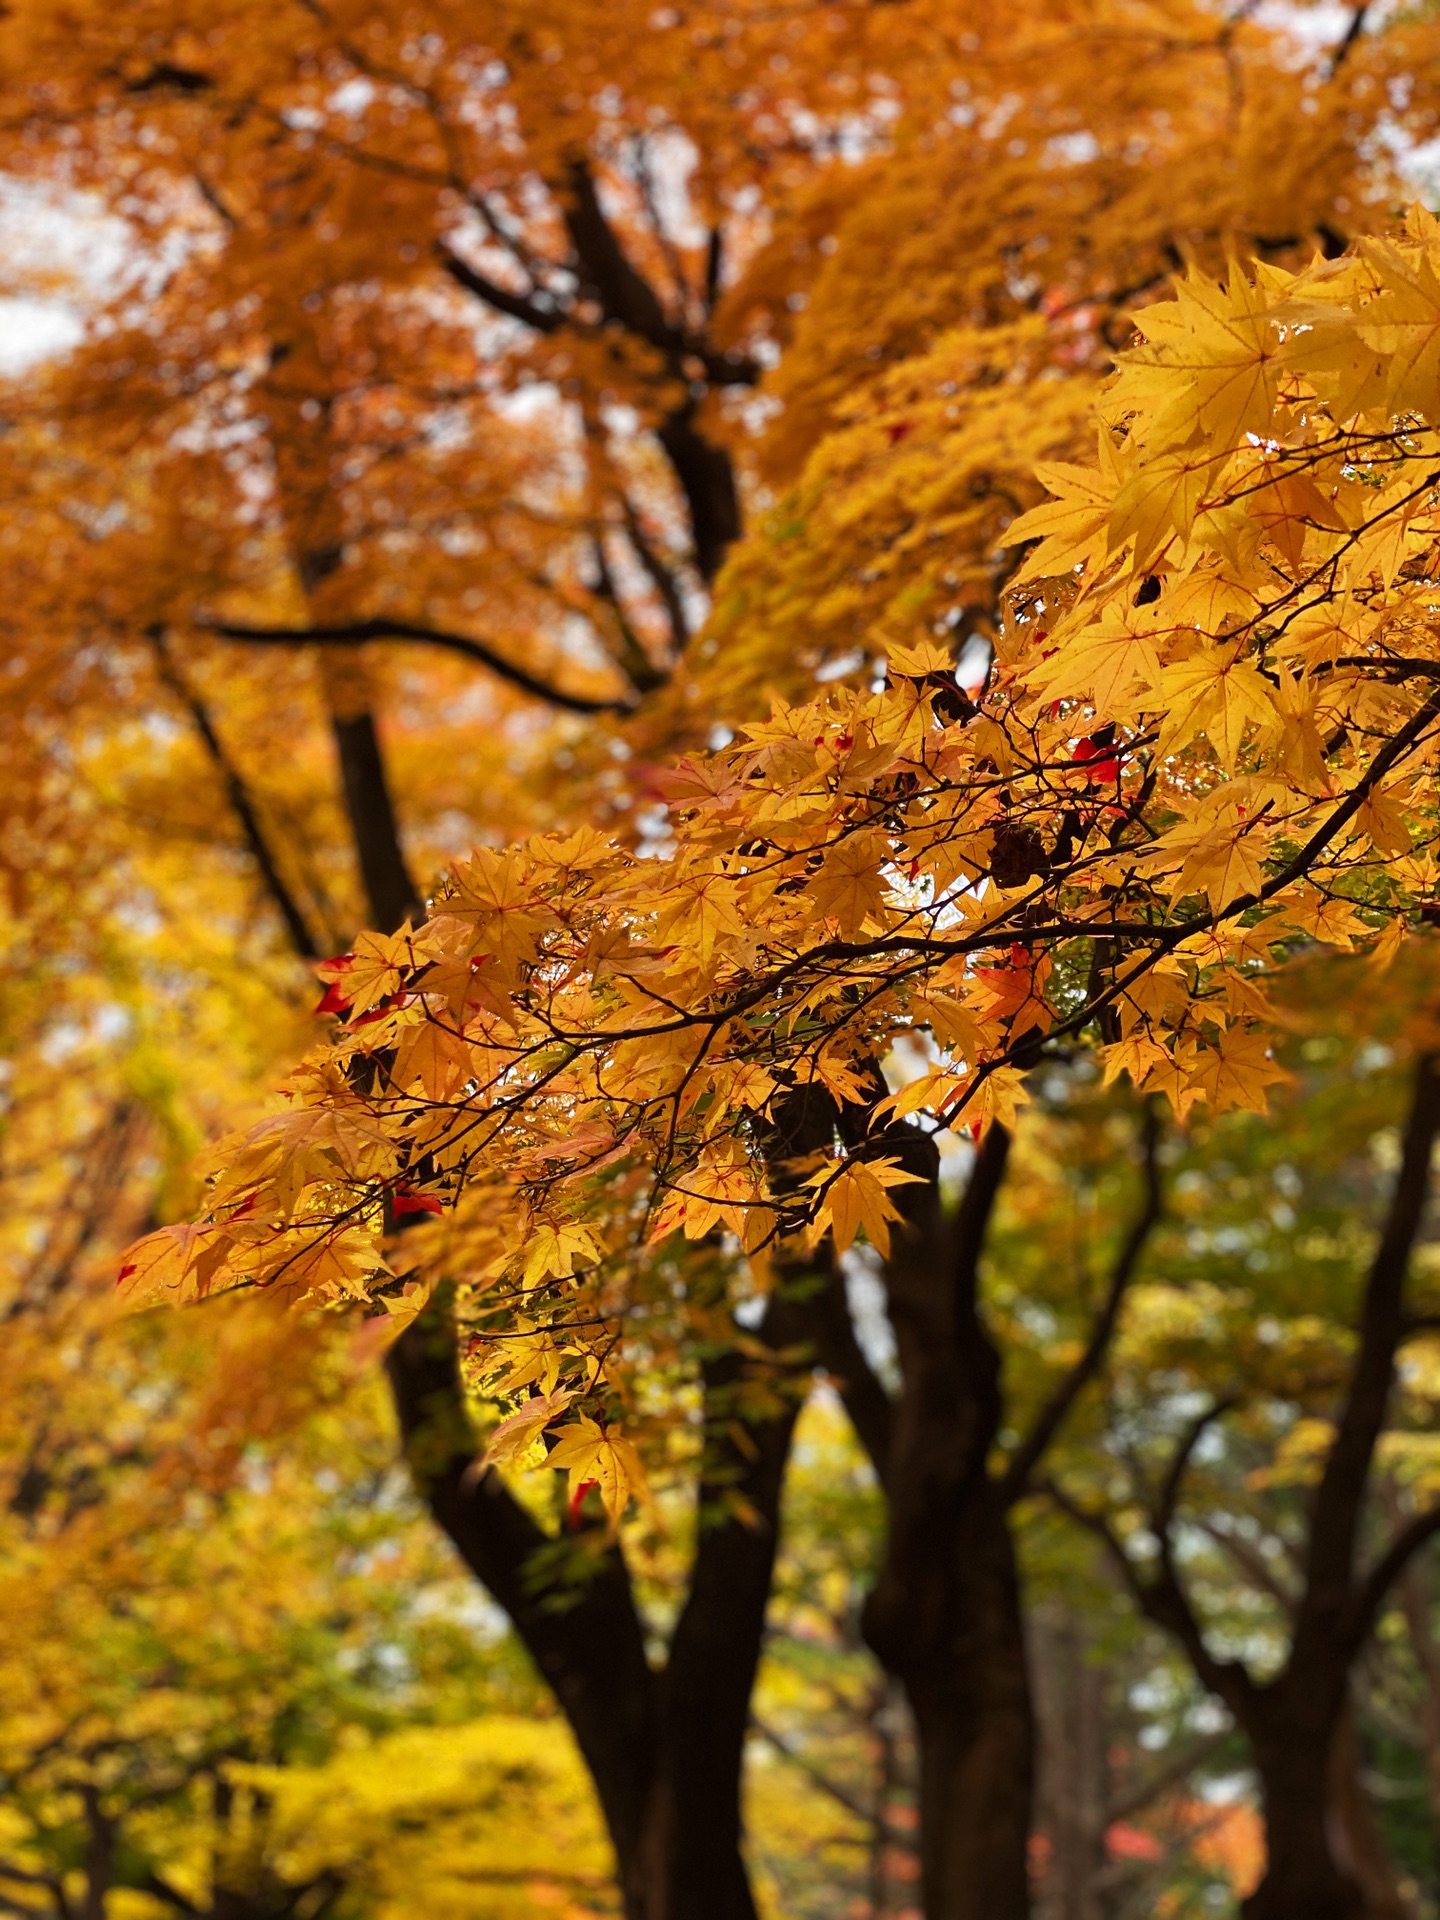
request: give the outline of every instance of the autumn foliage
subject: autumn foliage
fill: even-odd
[[[53,1920],[626,1913],[626,1920],[916,1915],[932,1920],[1102,1920],[1243,1906],[1250,1920],[1421,1920],[1435,1845],[1369,1788],[1382,1764],[1440,1819],[1440,1657],[1423,1550],[1435,1531],[1429,1164],[1440,1120],[1433,957],[1440,691],[1440,235],[1425,169],[1440,119],[1431,10],[1150,4],[506,5],[18,0],[1,22],[0,218],[15,235],[14,311],[48,316],[48,344],[4,381],[0,859],[6,888],[3,1521],[0,1560],[19,1597],[0,1636],[0,1907]]]

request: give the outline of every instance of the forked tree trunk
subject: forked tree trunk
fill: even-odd
[[[1171,1541],[1186,1464],[1204,1427],[1223,1409],[1215,1407],[1196,1424],[1170,1466],[1162,1505],[1151,1513],[1151,1530],[1161,1544],[1158,1575],[1143,1578],[1102,1521],[1099,1527],[1141,1607],[1183,1645],[1202,1683],[1224,1699],[1249,1739],[1261,1784],[1267,1848],[1266,1874],[1243,1908],[1246,1920],[1377,1920],[1390,1896],[1370,1857],[1364,1826],[1343,1820],[1332,1765],[1337,1737],[1344,1738],[1350,1676],[1388,1592],[1420,1546],[1440,1528],[1440,1504],[1426,1510],[1397,1530],[1366,1573],[1361,1570],[1362,1527],[1376,1447],[1383,1432],[1399,1348],[1406,1333],[1405,1284],[1411,1253],[1428,1207],[1432,1155],[1440,1130],[1440,1055],[1418,1059],[1397,1177],[1361,1302],[1359,1347],[1336,1419],[1336,1430],[1311,1506],[1289,1657],[1279,1677],[1258,1684],[1241,1662],[1216,1658],[1184,1588]]]
[[[740,1362],[727,1354],[706,1380],[717,1442],[710,1483],[701,1486],[702,1522],[687,1598],[663,1669],[652,1668],[622,1555],[612,1546],[583,1586],[543,1575],[547,1536],[493,1474],[473,1475],[474,1446],[456,1368],[454,1333],[441,1314],[431,1309],[396,1342],[387,1366],[416,1486],[467,1564],[507,1612],[566,1715],[593,1779],[615,1853],[627,1920],[756,1920],[743,1854],[740,1793],[744,1741],[773,1568],[781,1487],[795,1416],[792,1408],[748,1427],[740,1444],[724,1393]],[[728,1488],[744,1500],[752,1518],[713,1517],[718,1498]]]
[[[476,1452],[458,1373],[456,1334],[443,1315],[432,1311],[400,1338],[388,1361],[393,1396],[418,1490],[469,1566],[506,1611],[567,1716],[593,1780],[615,1852],[626,1920],[757,1920],[742,1850],[741,1785],[744,1744],[776,1549],[782,1484],[798,1400],[775,1418],[748,1426],[740,1441],[726,1397],[742,1366],[734,1353],[708,1368],[705,1382],[712,1479],[699,1487],[702,1518],[689,1592],[664,1668],[656,1672],[646,1657],[643,1629],[622,1557],[613,1547],[592,1580],[577,1589],[536,1580],[548,1538],[491,1474],[477,1478],[470,1469]],[[415,907],[416,893],[401,852],[375,727],[367,711],[336,718],[335,730],[347,806],[372,919],[389,928]],[[798,1334],[781,1302],[771,1302],[776,1343],[791,1345]],[[712,1518],[726,1492],[739,1493],[752,1518]]]

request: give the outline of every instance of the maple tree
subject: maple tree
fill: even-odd
[[[426,1264],[467,1269],[478,1307],[471,1360],[489,1390],[545,1385],[501,1430],[505,1458],[533,1447],[551,1424],[574,1491],[596,1483],[613,1524],[640,1479],[612,1357],[622,1350],[634,1230],[701,1238],[723,1223],[753,1255],[796,1231],[842,1254],[861,1229],[884,1257],[925,1136],[902,1125],[909,1113],[1008,1123],[1040,1042],[1099,1028],[1108,1072],[1169,1093],[1173,1107],[1258,1105],[1272,1080],[1260,962],[1288,937],[1349,941],[1381,926],[1390,952],[1425,899],[1434,867],[1411,839],[1429,804],[1425,754],[1438,714],[1427,656],[1429,496],[1422,351],[1400,320],[1434,284],[1433,225],[1416,213],[1409,234],[1295,275],[1268,268],[1218,284],[1196,275],[1141,318],[1148,343],[1120,360],[1097,468],[1055,475],[1063,500],[1016,526],[1042,542],[1018,580],[990,689],[958,708],[940,650],[893,648],[883,688],[836,690],[743,727],[734,744],[676,773],[676,846],[665,861],[636,857],[587,832],[469,857],[443,885],[422,928],[367,938],[325,971],[343,1034],[296,1084],[296,1112],[261,1123],[225,1154],[208,1225],[159,1234],[134,1255],[129,1278],[142,1289],[207,1290],[221,1274],[298,1293],[375,1293],[401,1312],[424,1296],[424,1280],[391,1278],[380,1249],[385,1197],[403,1210],[461,1195],[456,1221]],[[922,1033],[935,1062],[888,1095],[873,1064],[900,1035]],[[1004,1131],[982,1155],[960,1222],[983,1218],[1004,1165]],[[540,1336],[554,1358],[515,1365],[515,1333]]]
[[[26,465],[16,578],[51,628],[105,644],[43,650],[17,700],[78,733],[124,704],[181,715],[192,728],[290,945],[324,951],[367,917],[377,933],[327,970],[329,1008],[346,1016],[339,1043],[296,1083],[299,1103],[228,1151],[211,1221],[146,1242],[127,1275],[133,1290],[264,1286],[382,1303],[396,1328],[442,1283],[455,1288],[472,1386],[509,1413],[490,1459],[569,1468],[557,1533],[530,1523],[495,1473],[469,1477],[453,1335],[434,1312],[402,1334],[391,1362],[421,1483],[471,1561],[520,1622],[577,1725],[639,1913],[697,1899],[746,1913],[737,1777],[793,1410],[818,1355],[869,1425],[903,1555],[906,1527],[947,1606],[964,1447],[951,1423],[913,1427],[913,1410],[954,1380],[957,1328],[934,1322],[910,1260],[913,1339],[891,1461],[887,1403],[859,1361],[831,1262],[859,1233],[884,1255],[904,1315],[904,1249],[923,1222],[933,1256],[948,1230],[934,1161],[909,1115],[1010,1118],[1032,1058],[1090,1027],[1111,1066],[1175,1097],[1253,1103],[1272,1076],[1261,972],[1267,947],[1351,937],[1424,900],[1425,333],[1432,237],[1418,220],[1408,236],[1308,269],[1311,246],[1383,223],[1389,177],[1372,152],[1386,79],[1421,75],[1397,110],[1423,135],[1426,22],[1345,40],[1322,83],[1254,24],[1148,9],[1018,10],[1002,24],[948,10],[728,11],[654,20],[571,8],[522,21],[435,9],[232,9],[202,32],[163,4],[120,22],[93,9],[16,8],[5,30],[24,57],[8,161],[21,175],[103,193],[174,264],[143,297],[127,288],[84,350],[39,383],[5,452]],[[916,1684],[954,1724],[935,1730],[924,1822],[933,1912],[1017,1911],[1024,1894],[1030,1734],[1003,1517],[987,1517],[1010,1654],[986,1667],[938,1635]],[[641,1471],[674,1444],[693,1383],[709,1404],[692,1600],[660,1684],[609,1538]],[[651,700],[616,736],[656,755],[713,717],[744,724],[735,743],[671,781],[670,827],[639,820],[640,858],[597,834],[494,852],[530,827],[629,811],[604,728],[561,720],[537,735],[528,699],[584,717]],[[1057,475],[1063,505],[1015,528],[1037,458],[1085,460],[1084,434],[1129,309],[1188,251],[1207,260],[1100,397],[1100,467]],[[713,622],[682,659],[748,491],[798,487],[717,580]],[[524,762],[517,779],[440,716],[465,699],[457,661],[492,673],[480,724]],[[1007,1772],[974,1738],[976,1678],[1009,1678]],[[933,1052],[893,1096],[876,1079],[886,1047],[919,1033]],[[961,693],[951,676],[957,639],[993,641],[999,668]],[[481,834],[424,923],[414,877]],[[967,1216],[971,1274],[1004,1152],[1001,1130]],[[1047,534],[1002,628],[996,598],[1026,536]],[[727,1308],[737,1287],[766,1296],[765,1320],[738,1344]],[[762,435],[742,400],[779,350],[761,402],[783,408]],[[338,750],[344,820],[315,747],[317,715]],[[646,1211],[692,1250],[634,1251]],[[955,190],[979,144],[983,189],[965,226]],[[1224,272],[1226,241],[1288,266]],[[918,1469],[949,1448],[957,1471],[937,1495]],[[956,1789],[975,1765],[1004,1816]],[[753,692],[786,691],[769,728],[754,722]],[[203,810],[169,783],[176,817],[207,833]],[[578,1595],[565,1626],[533,1581]],[[713,1248],[732,1232],[753,1257],[749,1274]]]

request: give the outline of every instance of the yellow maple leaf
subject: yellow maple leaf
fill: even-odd
[[[648,1486],[639,1454],[619,1427],[603,1428],[589,1416],[581,1415],[560,1430],[547,1462],[552,1468],[568,1470],[571,1512],[576,1513],[585,1488],[593,1484],[599,1493],[612,1533],[617,1526],[632,1495],[644,1500],[648,1498]]]
[[[1194,268],[1175,288],[1175,299],[1145,308],[1134,319],[1150,346],[1124,356],[1115,394],[1120,405],[1157,394],[1160,402],[1145,423],[1149,449],[1188,444],[1202,429],[1217,446],[1233,449],[1247,431],[1267,429],[1276,404],[1283,367],[1278,350],[1278,333],[1265,291],[1237,268],[1223,286]]]
[[[1404,809],[1398,797],[1377,788],[1371,790],[1362,803],[1356,816],[1356,824],[1370,839],[1376,850],[1385,855],[1411,854],[1412,840]]]
[[[1170,1056],[1166,1048],[1143,1033],[1137,1032],[1128,1037],[1100,1049],[1100,1057],[1103,1063],[1103,1085],[1109,1087],[1122,1072],[1128,1075],[1133,1086],[1139,1091],[1153,1071],[1169,1063]]]
[[[545,1427],[563,1413],[576,1396],[572,1389],[558,1389],[531,1398],[515,1413],[500,1421],[492,1431],[481,1459],[481,1466],[516,1464],[532,1452]]]
[[[1016,577],[1014,584],[1066,574],[1083,562],[1105,557],[1112,495],[1105,472],[1063,463],[1039,463],[1034,470],[1037,478],[1054,497],[1014,519],[1006,530],[1006,542],[1011,546],[1038,539],[1041,544]]]
[[[167,1295],[181,1303],[207,1295],[216,1276],[223,1271],[231,1244],[222,1226],[186,1223],[163,1227],[136,1242],[127,1252],[116,1283],[121,1297],[143,1305]]]
[[[1020,1107],[1028,1100],[1024,1072],[1012,1067],[1000,1067],[972,1073],[959,1083],[955,1092],[943,1105],[943,1111],[952,1125],[968,1128],[976,1137],[983,1137],[995,1123],[1013,1128]]]
[[[332,1226],[301,1228],[262,1242],[253,1256],[251,1272],[256,1282],[290,1301],[364,1299],[371,1283],[390,1274],[374,1233],[362,1225]]]
[[[427,1014],[416,1023],[406,1028],[397,1044],[393,1074],[394,1084],[401,1089],[409,1089],[418,1081],[427,1099],[437,1102],[447,1100],[471,1077],[472,1051],[465,1038],[437,1018]]]
[[[410,930],[407,926],[395,935],[367,932],[357,938],[352,953],[342,962],[326,963],[329,968],[345,967],[336,977],[337,992],[348,1002],[351,1017],[364,1013],[399,991],[404,972],[414,965],[414,957],[410,944]]]
[[[1177,449],[1156,454],[1142,452],[1135,460],[1130,474],[1113,499],[1108,530],[1109,551],[1116,552],[1128,541],[1133,541],[1135,570],[1148,572],[1174,537],[1187,540],[1206,495],[1224,460],[1204,447]]]
[[[1235,1109],[1264,1112],[1267,1102],[1266,1087],[1291,1077],[1272,1059],[1266,1034],[1232,1027],[1220,1035],[1215,1046],[1199,1048],[1189,1066],[1189,1086],[1201,1094],[1217,1113]]]
[[[1060,650],[1049,660],[1034,665],[1026,675],[1027,684],[1037,697],[1046,701],[1077,697],[1087,700],[1098,717],[1115,718],[1132,686],[1138,681],[1143,692],[1154,693],[1160,688],[1161,672],[1152,620],[1147,619],[1147,610],[1110,603],[1093,626],[1087,627],[1073,642],[1065,645],[1062,631]]]
[[[809,880],[807,889],[818,913],[836,919],[842,938],[858,936],[868,919],[882,915],[887,882],[882,869],[890,857],[890,843],[884,833],[866,830],[847,837],[827,851],[822,868]]]
[[[1274,691],[1261,673],[1242,656],[1245,643],[1238,640],[1228,645],[1201,646],[1187,658],[1163,669],[1160,682],[1165,715],[1160,740],[1161,754],[1177,751],[1203,731],[1225,771],[1233,772],[1245,731],[1252,725],[1264,731],[1277,727],[1279,716]]]
[[[845,1252],[863,1226],[869,1241],[883,1257],[888,1255],[890,1244],[889,1224],[903,1217],[888,1196],[888,1189],[915,1181],[919,1178],[891,1160],[860,1161],[845,1161],[837,1174],[831,1166],[822,1167],[809,1177],[805,1184],[822,1190],[823,1195],[807,1235],[813,1247],[828,1229],[832,1233],[836,1252]]]
[[[1362,251],[1380,279],[1380,291],[1361,310],[1355,330],[1360,340],[1377,352],[1385,363],[1386,405],[1396,413],[1418,413],[1432,420],[1440,416],[1440,277],[1427,250],[1410,261],[1395,242],[1373,239],[1362,242]]]
[[[1243,823],[1215,827],[1190,845],[1185,862],[1171,887],[1172,900],[1200,891],[1205,891],[1213,914],[1218,915],[1236,899],[1259,892],[1264,880],[1263,862],[1266,846],[1259,832]]]
[[[568,1278],[574,1274],[577,1261],[595,1263],[603,1257],[603,1249],[592,1230],[575,1222],[540,1219],[530,1223],[524,1235],[522,1276],[527,1285],[546,1278]]]
[[[662,908],[659,925],[661,939],[693,948],[703,966],[709,966],[719,942],[745,936],[748,925],[740,910],[734,877],[713,862],[708,868],[679,880]]]

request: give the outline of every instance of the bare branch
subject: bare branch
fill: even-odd
[[[214,765],[222,777],[231,804],[266,889],[284,921],[292,948],[301,959],[313,959],[320,955],[304,915],[287,886],[263,830],[245,782],[221,743],[206,706],[178,669],[161,631],[153,630],[151,638],[162,680],[187,709]]]
[[[1334,79],[1339,72],[1363,32],[1372,0],[1362,0],[1362,4],[1356,5],[1352,10],[1352,14],[1345,33],[1336,48],[1329,65],[1328,78]]]
[[[573,694],[550,685],[475,638],[382,617],[372,617],[352,622],[315,625],[302,628],[258,627],[228,622],[196,622],[204,632],[249,645],[295,647],[318,645],[358,646],[375,642],[395,642],[434,646],[457,653],[483,666],[527,694],[563,710],[587,715],[628,710],[628,702]]]
[[[1345,1643],[1350,1657],[1357,1653],[1372,1629],[1391,1587],[1404,1571],[1416,1552],[1440,1530],[1440,1502],[1434,1507],[1413,1517],[1393,1538],[1362,1584],[1351,1605],[1346,1622]]]
[[[497,312],[520,321],[541,334],[550,335],[566,324],[567,315],[557,306],[538,304],[536,293],[522,294],[506,289],[472,266],[442,241],[437,241],[435,251],[443,269],[457,284]]]
[[[1217,1526],[1207,1518],[1197,1516],[1193,1523],[1211,1539],[1256,1587],[1269,1595],[1293,1619],[1298,1609],[1298,1602],[1294,1594],[1288,1592],[1258,1550],[1248,1541]]]
[[[1431,1152],[1440,1129],[1440,1075],[1433,1055],[1417,1061],[1413,1094],[1403,1142],[1401,1166],[1365,1289],[1359,1348],[1345,1400],[1316,1494],[1305,1571],[1300,1630],[1318,1628],[1350,1638],[1367,1630],[1378,1595],[1369,1604],[1353,1590],[1356,1543],[1376,1445],[1383,1429],[1394,1378],[1395,1356],[1405,1332],[1403,1295],[1412,1249],[1429,1201]],[[1352,1616],[1349,1627],[1340,1626],[1345,1616]]]
[[[624,606],[605,553],[602,537],[597,537],[592,544],[597,577],[596,595],[611,611],[619,637],[619,651],[612,650],[612,656],[638,693],[650,692],[664,684],[667,676],[653,661],[644,647]]]
[[[1228,1728],[1203,1736],[1170,1760],[1141,1784],[1105,1807],[1106,1824],[1129,1819],[1181,1782],[1230,1740],[1232,1729]]]
[[[855,1818],[883,1833],[886,1843],[914,1852],[916,1845],[916,1835],[898,1828],[871,1809],[832,1779],[800,1750],[792,1746],[776,1731],[752,1713],[750,1723],[752,1729],[782,1757],[805,1775],[817,1789]]]
[[[1002,1480],[1002,1494],[1009,1502],[1020,1498],[1028,1489],[1031,1476],[1079,1396],[1099,1368],[1114,1333],[1123,1300],[1147,1240],[1162,1212],[1162,1198],[1158,1159],[1159,1123],[1155,1103],[1149,1100],[1144,1107],[1142,1134],[1145,1197],[1141,1211],[1126,1237],[1115,1264],[1105,1298],[1083,1352],[1058,1385],[1009,1462]]]

